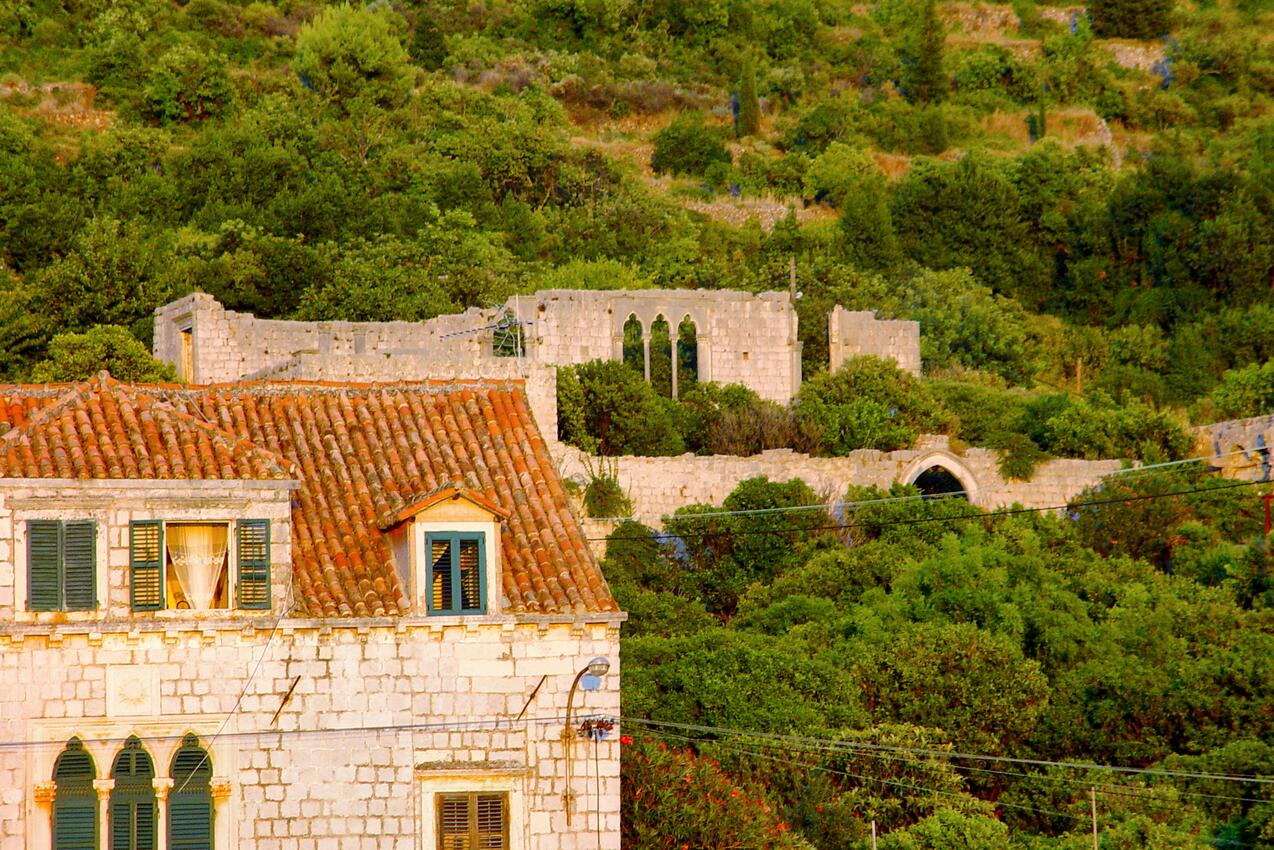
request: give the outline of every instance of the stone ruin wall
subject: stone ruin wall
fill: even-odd
[[[665,290],[607,291],[549,290],[511,299],[508,306],[527,324],[528,358],[539,363],[576,364],[595,359],[623,360],[624,324],[633,316],[639,323],[648,346],[652,325],[661,318],[668,323],[670,336],[675,336],[682,321],[689,318],[696,330],[698,377],[701,381],[745,384],[764,398],[787,404],[799,388],[801,380],[801,344],[797,338],[797,316],[787,293],[768,292],[757,295],[732,291]]]
[[[615,459],[619,486],[633,501],[635,518],[650,526],[662,526],[662,517],[692,503],[720,505],[736,486],[750,477],[763,476],[779,482],[799,477],[829,503],[843,500],[849,485],[889,487],[894,481],[910,482],[935,464],[945,468],[961,481],[971,502],[988,510],[1016,504],[1034,508],[1059,507],[1121,466],[1121,461],[1053,460],[1039,465],[1030,481],[1008,481],[999,474],[997,452],[973,447],[955,455],[946,437],[926,436],[912,449],[890,452],[858,450],[845,457],[821,458],[786,449],[769,451],[750,457],[727,456],[623,457]],[[586,484],[588,473],[583,453],[565,446],[558,463],[562,476]]]
[[[1253,481],[1274,481],[1274,460],[1271,456],[1271,450],[1274,446],[1274,414],[1223,422],[1199,428],[1197,432],[1200,454],[1210,457],[1210,465],[1229,478]]]
[[[634,315],[648,337],[651,324],[662,316],[673,331],[687,315],[696,325],[700,379],[747,384],[764,397],[786,403],[800,386],[800,353],[795,312],[787,294],[661,290],[612,292],[552,290],[512,298],[505,309],[525,323],[522,357],[493,356],[490,329],[499,312],[475,309],[422,322],[355,323],[264,320],[226,310],[209,295],[195,294],[156,310],[155,354],[172,364],[181,362],[181,329],[191,329],[195,381],[203,383],[253,379],[346,381],[524,379],[529,405],[563,477],[586,481],[589,475],[580,451],[557,442],[556,365],[623,358],[623,324]],[[1119,466],[1118,462],[1055,460],[1040,466],[1030,482],[1010,482],[999,477],[996,452],[975,448],[953,455],[944,437],[925,437],[915,449],[888,453],[862,450],[844,458],[818,458],[784,449],[752,456],[617,458],[619,483],[634,501],[637,518],[649,524],[689,503],[720,504],[739,482],[762,474],[776,481],[799,477],[831,502],[842,498],[849,484],[888,486],[895,480],[910,481],[931,465],[942,465],[963,481],[971,501],[987,509],[1017,503],[1033,507],[1060,505]],[[919,332],[916,322],[876,320],[872,313],[837,309],[828,317],[832,368],[857,353],[893,357],[905,369],[920,371]]]
[[[921,371],[919,322],[902,320],[878,320],[871,311],[848,311],[837,305],[828,316],[829,369],[834,371],[849,358],[862,355],[870,355],[897,362],[899,367],[918,376]]]

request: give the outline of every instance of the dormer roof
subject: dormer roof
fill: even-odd
[[[378,523],[379,527],[383,531],[412,519],[438,505],[451,501],[464,500],[486,512],[499,521],[507,519],[512,515],[509,510],[474,489],[453,483],[449,483],[423,496],[407,498],[401,507],[382,516]]]

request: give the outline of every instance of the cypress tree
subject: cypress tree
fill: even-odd
[[[738,98],[739,102],[736,129],[736,136],[741,137],[760,134],[760,106],[757,93],[755,69],[753,61],[750,56],[744,62],[740,78]]]
[[[945,43],[945,32],[937,10],[935,0],[926,0],[922,11],[916,49],[911,100],[922,103],[937,103],[942,101],[947,93],[948,82],[943,69],[943,59]]]

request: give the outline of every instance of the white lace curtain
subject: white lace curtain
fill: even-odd
[[[207,609],[212,606],[215,591],[225,565],[228,537],[228,528],[221,524],[170,524],[165,527],[166,546],[178,579],[192,608]]]

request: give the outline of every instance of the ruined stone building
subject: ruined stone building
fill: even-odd
[[[200,387],[124,385],[104,375],[80,385],[0,386],[0,849],[368,848],[410,850],[456,846],[541,850],[619,846],[619,755],[615,734],[604,734],[595,721],[619,712],[619,612],[569,504],[519,381],[372,384],[264,381]]]
[[[766,399],[786,404],[801,386],[801,351],[796,313],[789,293],[669,290],[607,291],[550,290],[512,298],[501,309],[473,310],[420,322],[311,322],[266,320],[227,310],[207,294],[193,294],[156,310],[154,355],[177,366],[183,379],[198,383],[267,379],[333,380],[522,379],[531,409],[562,477],[585,481],[589,458],[557,440],[556,367],[599,359],[624,360],[650,379],[657,340],[666,341],[665,362],[675,389],[680,368],[693,369],[697,380],[744,384]],[[1051,461],[1040,466],[1030,482],[1008,481],[999,474],[997,452],[978,449],[953,450],[945,437],[925,437],[915,448],[898,452],[859,451],[843,458],[818,458],[783,449],[751,457],[625,457],[617,460],[617,480],[633,500],[636,518],[655,526],[674,509],[696,502],[720,504],[741,480],[762,474],[781,481],[798,476],[832,500],[840,498],[850,484],[888,486],[896,480],[911,484],[936,471],[978,505],[997,507],[1019,502],[1028,506],[1060,505],[1119,466],[1118,462]],[[913,321],[879,320],[871,312],[851,312],[837,306],[827,317],[830,369],[859,354],[889,358],[914,374],[920,371],[919,325]]]

